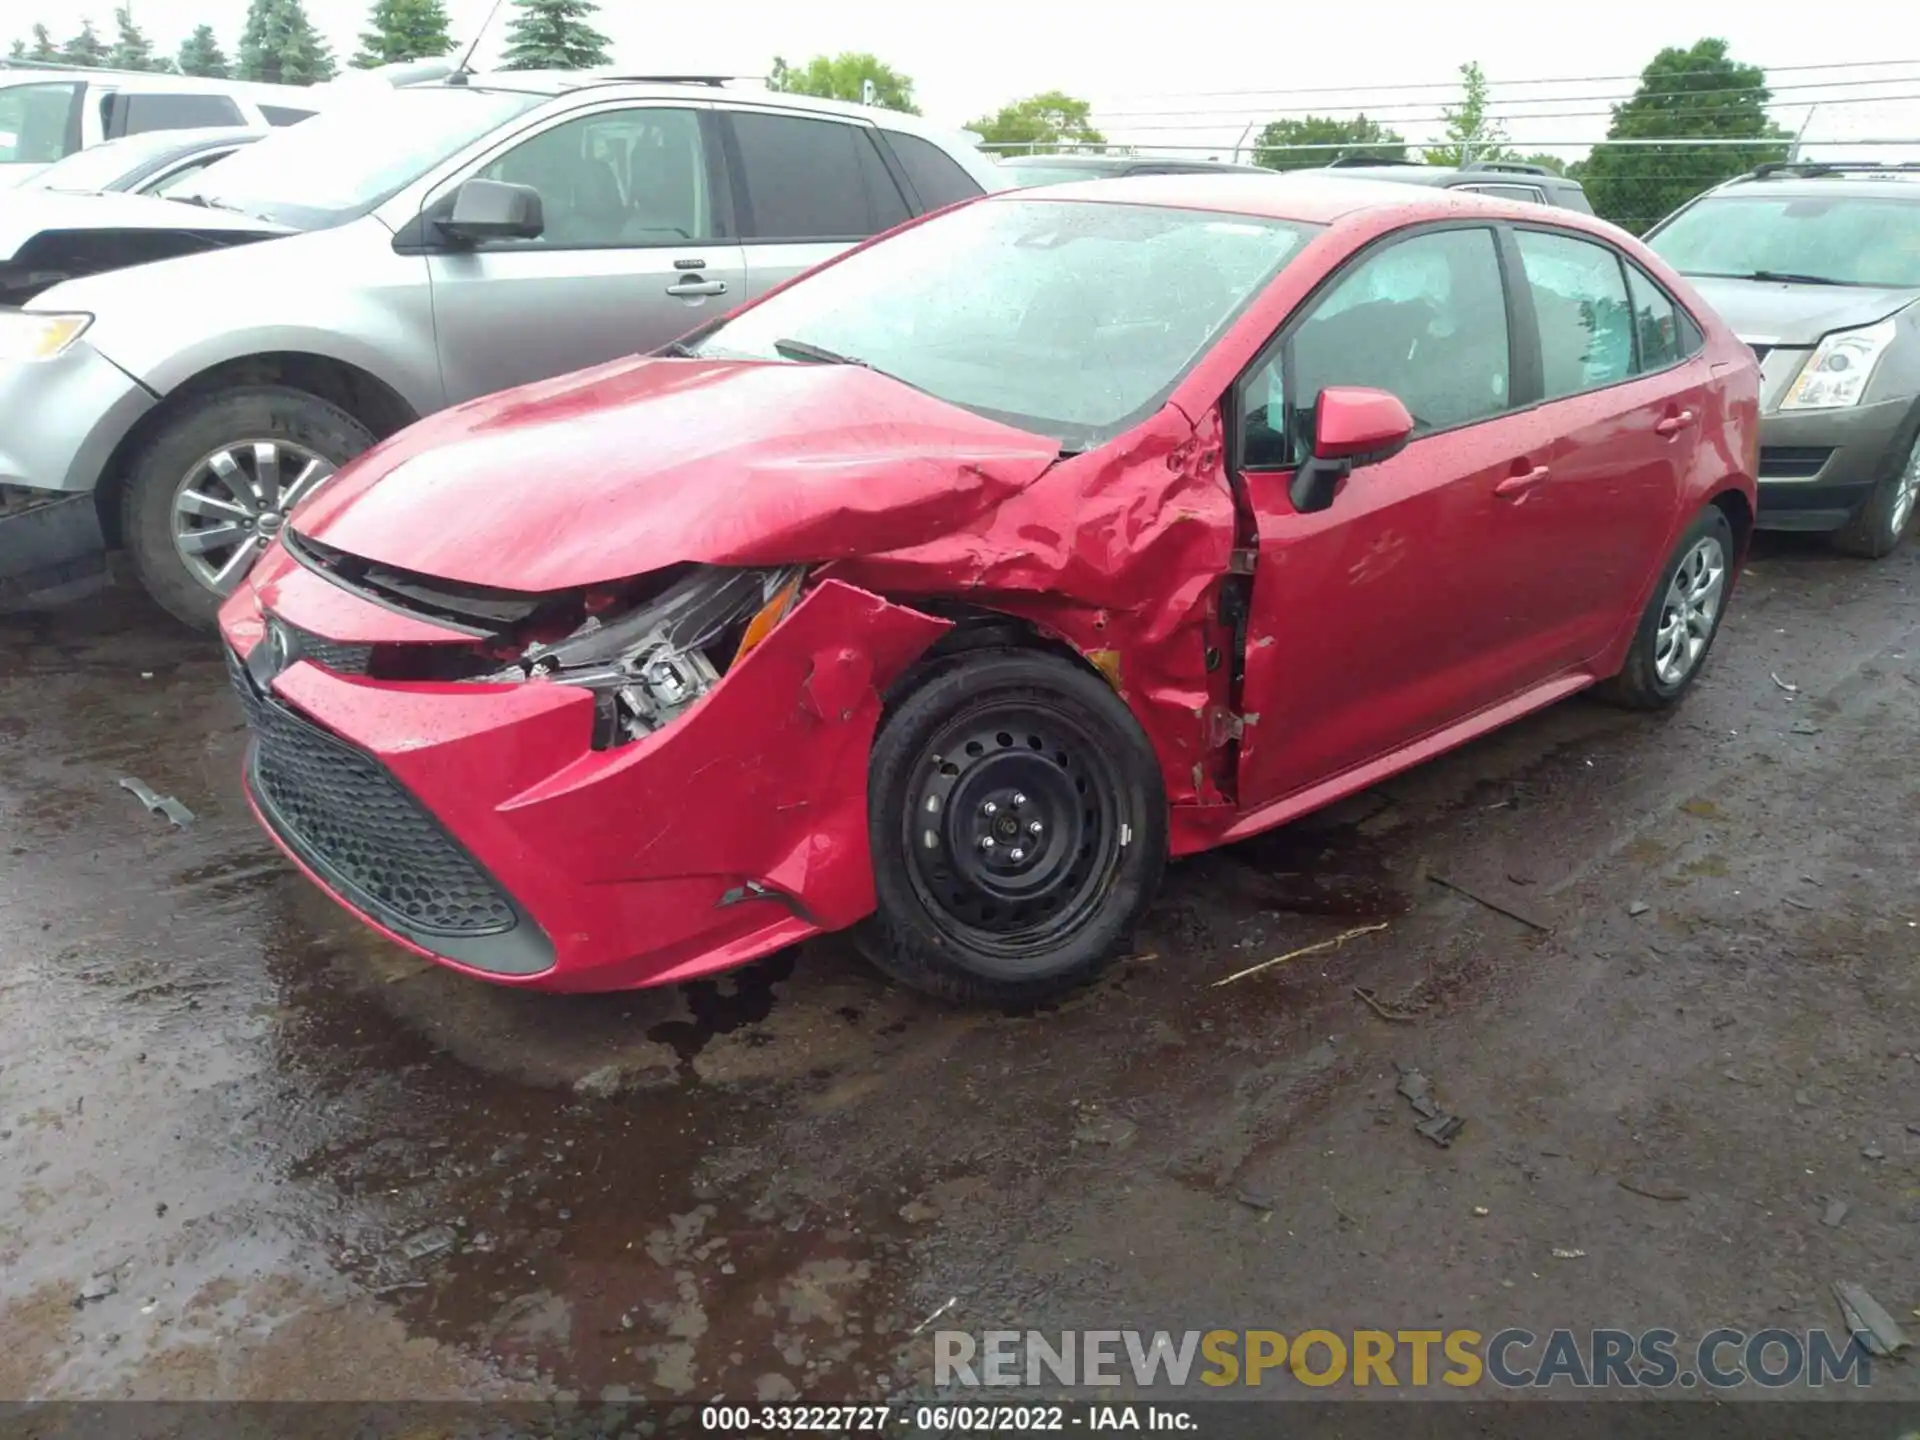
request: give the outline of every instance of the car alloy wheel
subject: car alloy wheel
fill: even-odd
[[[1661,684],[1670,687],[1681,685],[1699,663],[1713,637],[1726,588],[1727,554],[1718,536],[1709,534],[1696,541],[1682,557],[1667,588],[1654,640],[1654,671]]]
[[[219,595],[229,594],[281,528],[287,515],[308,492],[335,472],[333,463],[306,447],[283,438],[234,443],[211,452],[192,467],[176,489],[172,515],[174,544],[186,569],[203,587]]]
[[[1889,533],[1892,540],[1897,543],[1913,516],[1916,502],[1920,497],[1920,437],[1915,442],[1907,457],[1905,465],[1896,482],[1896,489],[1889,508]]]
[[[913,887],[937,925],[969,948],[1012,961],[1050,951],[1085,923],[1101,904],[1128,833],[1113,801],[1121,785],[1116,763],[1078,719],[1040,704],[1024,704],[967,713],[950,724],[928,745],[909,791],[915,803],[903,819]]]

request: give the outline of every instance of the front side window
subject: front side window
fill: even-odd
[[[76,149],[73,116],[80,90],[78,83],[21,84],[0,88],[0,164],[13,163],[47,164],[60,159]]]
[[[242,123],[243,117],[237,104],[230,97],[214,94],[159,94],[119,92],[107,98],[106,131],[114,135],[132,135],[161,131],[231,126]]]
[[[541,194],[545,229],[537,239],[491,242],[489,248],[577,249],[582,248],[669,246],[715,237],[706,155],[698,115],[692,110],[642,107],[587,115],[556,125],[522,142],[478,172],[481,178],[529,186]]]
[[[1315,411],[1320,391],[1333,385],[1383,389],[1399,398],[1413,417],[1416,435],[1489,418],[1509,406],[1510,351],[1504,291],[1492,229],[1472,228],[1430,232],[1395,242],[1355,264],[1307,309],[1286,343],[1252,378],[1245,401],[1244,461],[1252,469],[1290,466],[1311,453]]]
[[[908,209],[865,127],[834,121],[741,112],[730,116],[749,212],[743,221],[743,239],[773,241],[863,240],[908,218]]]
[[[1558,233],[1523,230],[1516,237],[1537,320],[1543,370],[1543,398],[1550,400],[1617,383],[1634,373],[1634,341],[1626,281],[1617,253],[1606,246]]]
[[[547,100],[545,96],[472,87],[434,86],[373,91],[355,98],[354,104],[330,108],[303,123],[282,128],[211,167],[175,194],[309,231],[339,224],[366,213],[482,137]]]
[[[1646,243],[1670,265],[1687,276],[1898,288],[1920,287],[1920,195],[1855,196],[1731,194],[1706,198],[1683,211]],[[1888,189],[1904,191],[1909,187],[1891,182]]]
[[[960,208],[822,269],[702,336],[695,350],[716,357],[807,362],[791,341],[858,360],[952,403],[1059,440],[1069,450],[1100,444],[1152,413],[1245,306],[1319,227],[1295,222],[1160,207],[1048,200],[1036,192],[1011,192]]]

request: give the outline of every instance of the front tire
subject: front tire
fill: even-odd
[[[1167,850],[1167,806],[1157,758],[1133,716],[1105,682],[1067,660],[1037,651],[1000,649],[961,655],[929,666],[887,716],[875,741],[869,784],[870,830],[878,907],[854,937],[872,963],[905,983],[950,1001],[1020,1006],[1040,1002],[1086,983],[1122,952],[1156,893]]]
[[[1913,428],[1905,434],[1904,461],[1898,470],[1881,480],[1864,506],[1845,526],[1829,535],[1829,545],[1838,552],[1859,558],[1880,559],[1896,550],[1911,529],[1920,500],[1920,419],[1916,419]]]
[[[136,458],[123,499],[123,535],[134,570],[150,595],[174,616],[197,630],[213,630],[220,604],[243,579],[291,509],[334,470],[373,445],[376,437],[353,417],[318,396],[283,386],[254,386],[208,396],[190,404],[160,427]]]
[[[1720,507],[1710,504],[1704,507],[1673,549],[1633,638],[1623,668],[1598,689],[1602,697],[1632,709],[1662,709],[1676,704],[1698,676],[1720,627],[1733,577],[1735,546],[1731,525]]]

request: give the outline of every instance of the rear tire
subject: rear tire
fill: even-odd
[[[328,473],[377,443],[374,435],[345,411],[307,392],[280,386],[253,386],[210,395],[187,405],[158,429],[135,459],[123,499],[122,524],[125,547],[141,584],[160,605],[194,630],[213,630],[219,608],[270,540],[286,510],[312,490],[312,482],[293,495],[292,485],[315,459]],[[218,508],[230,494],[208,463],[232,450],[241,460],[232,484],[251,490],[258,479],[249,467],[259,445],[272,447],[281,494],[246,501],[270,522],[248,533],[248,552],[240,555],[219,591],[192,568],[181,548],[179,502],[189,486],[208,496],[207,512],[192,518],[204,531],[241,522]],[[203,570],[216,575],[239,546],[219,545],[197,553]]]
[[[868,799],[878,910],[854,932],[857,945],[875,965],[905,983],[949,1001],[1021,1006],[1042,1001],[1086,983],[1123,951],[1156,892],[1167,854],[1167,805],[1156,755],[1136,720],[1106,683],[1067,660],[1038,651],[995,649],[938,661],[917,677],[886,718],[874,744]]]
[[[1897,446],[1895,453],[1905,456],[1902,464],[1878,484],[1865,504],[1844,527],[1830,534],[1829,545],[1838,552],[1858,558],[1881,559],[1896,549],[1911,530],[1920,497],[1920,415],[1902,435],[1904,449]]]
[[[1649,710],[1667,708],[1677,703],[1701,672],[1722,621],[1733,577],[1735,546],[1731,525],[1720,507],[1709,504],[1696,516],[1671,553],[1633,637],[1622,669],[1596,688],[1600,697],[1628,708]]]

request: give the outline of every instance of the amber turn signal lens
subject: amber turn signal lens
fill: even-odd
[[[792,607],[798,597],[803,577],[797,576],[780,588],[750,620],[732,662],[735,666],[769,634]]]

